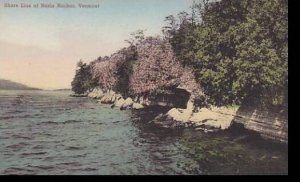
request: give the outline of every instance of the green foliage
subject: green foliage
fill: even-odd
[[[189,66],[193,65],[193,62],[195,58],[195,52],[194,47],[196,42],[195,37],[195,33],[194,29],[195,27],[193,18],[189,18],[187,13],[186,12],[182,12],[178,14],[179,18],[179,22],[178,23],[174,16],[169,16],[164,20],[168,22],[168,26],[163,27],[163,32],[166,38],[171,44],[176,55],[176,56],[183,66]]]
[[[170,41],[177,56],[183,65],[192,67],[199,83],[204,89],[205,94],[209,96],[210,103],[218,105],[226,105],[234,103],[239,104],[244,101],[248,102],[253,101],[266,105],[282,105],[287,106],[288,65],[288,5],[287,0],[271,0],[267,1],[253,0],[232,0],[230,1],[223,0],[215,2],[209,2],[205,1],[195,6],[202,19],[195,24],[187,14],[179,14],[180,24],[176,23],[176,19],[172,16],[167,17],[169,24],[164,30],[166,37]]]
[[[75,94],[83,94],[91,89],[95,86],[95,82],[92,78],[92,77],[90,69],[90,65],[88,65],[80,60],[77,64],[78,70],[77,68],[75,76],[71,84],[72,86],[72,92],[73,90]]]
[[[144,31],[146,30],[138,30],[130,34],[129,40],[125,40],[125,42],[129,44],[129,47],[124,48],[117,52],[117,54],[119,54],[121,58],[116,61],[116,84],[114,90],[119,93],[125,98],[129,96],[132,96],[133,93],[130,92],[129,84],[133,71],[133,66],[138,56],[137,49],[145,38]]]
[[[95,86],[112,89],[122,94],[126,97],[133,94],[130,82],[134,81],[134,88],[139,91],[147,89],[157,92],[166,88],[171,79],[178,80],[183,69],[190,70],[186,78],[178,81],[186,83],[196,79],[198,83],[192,88],[200,88],[209,99],[205,101],[215,105],[228,105],[255,102],[266,106],[271,105],[287,106],[288,90],[288,0],[270,0],[266,1],[258,0],[227,0],[215,1],[203,0],[203,3],[193,4],[191,16],[186,12],[180,12],[177,18],[171,15],[166,17],[167,25],[163,28],[164,38],[163,42],[168,43],[161,47],[155,46],[155,41],[150,44],[145,38],[143,30],[138,30],[127,40],[129,47],[124,48],[109,57],[99,58],[87,65],[80,62],[71,86],[76,93],[83,93]],[[175,60],[180,63],[177,67],[172,64],[168,65],[168,60]],[[97,74],[90,75],[92,68],[98,68]],[[176,70],[172,76],[168,76],[171,68]],[[166,45],[170,45],[171,49],[163,50]],[[200,102],[204,101],[195,97]]]
[[[137,58],[137,53],[136,48],[135,46],[131,46],[127,48],[124,48],[122,51],[123,56],[124,54],[124,59],[123,59],[117,63],[117,78],[116,91],[122,94],[125,98],[129,96],[130,94],[129,81],[132,74],[133,65]]]

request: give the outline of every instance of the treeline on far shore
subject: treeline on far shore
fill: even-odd
[[[88,64],[80,61],[77,66],[76,74],[72,82],[72,90],[77,94],[83,94],[99,86],[103,91],[112,90],[121,93],[124,97],[131,96],[142,96],[149,95],[154,96],[159,93],[166,93],[182,83],[197,96],[195,102],[220,106],[247,103],[254,103],[265,107],[274,106],[279,106],[287,109],[288,105],[288,0],[270,0],[266,1],[256,0],[229,0],[214,1],[205,0],[191,4],[190,12],[181,12],[176,16],[171,15],[165,18],[166,24],[162,29],[163,35],[146,37],[142,29],[132,33],[127,46],[117,51],[110,56],[100,57]]]

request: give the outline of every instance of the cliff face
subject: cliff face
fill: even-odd
[[[243,124],[246,129],[252,130],[258,132],[263,138],[278,141],[285,143],[288,143],[288,118],[287,113],[282,112],[282,110],[276,108],[267,110],[252,106],[241,106],[238,110],[233,120],[234,122]]]

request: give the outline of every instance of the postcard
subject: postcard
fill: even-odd
[[[288,175],[288,2],[282,0],[68,0],[0,0],[0,175],[208,175]]]

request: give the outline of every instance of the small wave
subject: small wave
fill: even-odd
[[[3,174],[8,175],[6,174],[13,175],[17,175],[24,174],[21,172],[26,172],[33,173],[36,171],[24,168],[15,167],[11,167],[6,169],[3,171]]]
[[[74,123],[83,122],[79,120],[67,120],[62,123],[66,124],[70,123]]]
[[[33,116],[34,115],[27,114],[19,117],[22,118],[28,118]]]
[[[71,110],[71,108],[56,108],[57,111],[62,111]]]
[[[61,163],[57,163],[56,165],[68,165],[77,166],[81,166],[81,164],[77,162],[65,162]]]
[[[2,116],[4,117],[0,117],[0,120],[5,120],[15,118],[15,116]]]
[[[24,111],[19,110],[16,110],[12,111],[8,111],[4,114],[13,114],[26,112]]]
[[[40,149],[45,148],[41,145],[36,145],[31,148],[33,149]]]
[[[82,157],[86,157],[87,156],[86,152],[85,154],[82,154],[71,156],[75,158]]]
[[[4,120],[16,118],[29,118],[33,116],[34,115],[27,114],[26,115],[16,116],[12,115],[10,116],[6,116],[0,117],[0,120]]]
[[[42,122],[38,123],[38,125],[43,124],[60,124],[58,122],[50,121],[44,121],[46,122]]]
[[[67,150],[80,150],[85,148],[87,147],[80,147],[74,146],[70,146],[65,149]]]
[[[47,153],[48,152],[31,152],[27,153],[22,153],[19,155],[23,156],[36,155],[43,155]]]
[[[94,168],[86,167],[88,168],[84,168],[81,170],[88,171],[94,171],[99,169]]]
[[[0,135],[0,140],[3,139],[9,139],[9,137],[1,136]],[[4,129],[3,127],[2,129]],[[5,129],[7,129],[6,127]]]
[[[90,124],[103,125],[105,123],[95,122],[91,122]]]
[[[22,143],[14,144],[6,146],[6,148],[16,149],[21,148],[27,145],[28,145],[28,144],[21,142]]]
[[[53,169],[54,167],[55,166],[50,166],[40,165],[36,166],[32,165],[26,165],[29,167],[37,168],[45,170]]]
[[[24,139],[28,139],[29,140],[33,138],[30,136],[23,136],[15,134],[13,135],[12,136],[12,137],[18,139],[16,138]]]
[[[45,157],[41,160],[46,161],[51,161],[56,157],[52,156],[48,156],[46,157]]]
[[[46,136],[48,137],[55,136],[49,133],[45,133],[47,132],[45,131],[41,132],[36,132],[32,134],[40,136]]]
[[[120,165],[120,163],[110,163],[110,166],[115,166]]]

